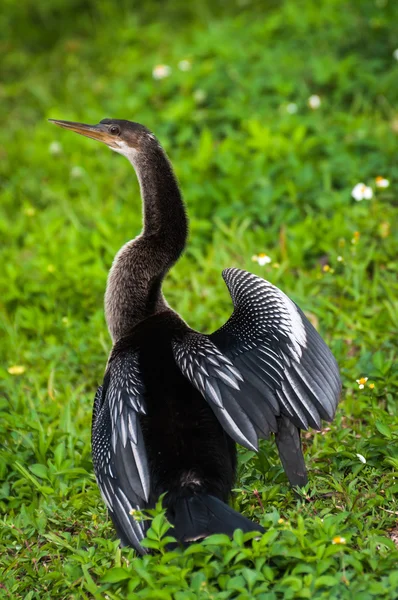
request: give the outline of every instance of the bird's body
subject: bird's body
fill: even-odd
[[[146,551],[140,544],[148,524],[134,519],[135,510],[153,507],[160,495],[166,493],[164,502],[177,540],[187,543],[217,532],[231,534],[235,528],[262,531],[261,527],[232,510],[226,504],[235,481],[236,442],[256,451],[259,438],[274,433],[282,463],[292,485],[304,485],[307,481],[299,431],[310,426],[320,428],[321,418],[331,421],[341,392],[338,368],[331,353],[299,308],[277,288],[260,278],[239,269],[227,269],[222,273],[234,303],[234,313],[225,325],[211,335],[204,335],[191,329],[167,304],[162,294],[162,281],[185,247],[187,235],[187,220],[181,195],[169,161],[153,134],[141,125],[124,121],[106,119],[96,126],[57,121],[58,125],[104,142],[114,150],[125,155],[134,166],[140,183],[144,212],[143,233],[119,250],[110,272],[105,299],[105,311],[109,330],[114,343],[108,363],[103,384],[98,390],[94,404],[92,436],[93,464],[100,490],[123,545],[132,545],[140,554]]]
[[[175,361],[172,348],[172,341],[176,334],[187,331],[187,326],[173,310],[168,309],[148,318],[135,327],[134,331],[115,347],[114,352],[135,348],[139,348],[141,378],[146,391],[146,414],[140,417],[151,477],[149,504],[153,505],[161,494],[168,492],[171,497],[177,496],[181,488],[189,487],[206,491],[227,502],[234,480],[236,457],[236,448],[230,437],[225,433],[208,404],[203,401],[203,397],[182,374]]]

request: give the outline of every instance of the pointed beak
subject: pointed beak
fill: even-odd
[[[81,123],[59,120],[49,119],[50,122],[61,127],[75,132],[79,134],[104,143],[112,148],[116,148],[114,136],[110,135],[105,125],[101,124],[95,125],[90,125]]]

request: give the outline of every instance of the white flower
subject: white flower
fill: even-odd
[[[398,48],[394,50],[392,56],[393,54],[393,58],[398,61]]]
[[[389,187],[390,183],[389,180],[381,176],[379,176],[375,178],[375,180],[376,186],[379,188],[385,188]]]
[[[343,257],[339,255],[338,257],[337,255],[337,260],[338,262],[342,262],[344,261]]]
[[[49,151],[51,155],[56,156],[61,154],[62,152],[62,147],[60,143],[56,141],[53,141],[49,146]]]
[[[158,64],[160,65],[157,65],[153,68],[152,75],[154,79],[159,80],[166,78],[171,74],[171,67],[167,65],[163,64]]]
[[[314,110],[319,108],[321,105],[321,98],[317,95],[311,95],[308,100],[308,104],[310,108]]]
[[[357,383],[359,387],[359,389],[364,389],[364,387],[369,378],[365,377],[361,377],[361,378],[356,380]]]
[[[373,191],[370,187],[365,185],[365,184],[361,182],[357,184],[356,184],[352,190],[351,194],[353,198],[357,201],[360,201],[364,199],[371,199],[373,196]]]
[[[269,256],[264,253],[260,253],[260,254],[252,256],[252,261],[256,262],[261,266],[263,266],[272,262],[272,260]]]
[[[181,60],[178,64],[178,68],[182,71],[189,71],[191,68],[191,62],[188,60]]]
[[[200,104],[204,102],[206,100],[207,96],[206,92],[205,91],[201,89],[194,90],[193,97],[196,103]]]
[[[298,108],[297,104],[292,102],[292,103],[287,104],[286,108],[286,112],[290,113],[288,114],[293,114],[297,113],[298,109]]]
[[[70,176],[75,179],[78,179],[82,177],[84,173],[84,170],[79,166],[73,166],[70,172]]]
[[[365,457],[361,454],[357,453],[356,455],[360,461],[361,463],[366,464],[366,462],[367,462]]]

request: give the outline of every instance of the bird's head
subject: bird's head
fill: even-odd
[[[82,135],[105,143],[108,147],[117,152],[126,156],[132,160],[136,154],[141,152],[149,146],[153,146],[157,142],[155,137],[147,128],[140,124],[126,120],[114,119],[106,118],[96,125],[90,125],[81,123],[51,119],[49,121],[61,127],[75,132]]]

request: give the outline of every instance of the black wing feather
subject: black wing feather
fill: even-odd
[[[340,395],[341,385],[337,363],[332,354],[318,333],[299,308],[280,290],[268,282],[252,274],[236,269],[228,269],[222,272],[234,303],[234,313],[225,325],[209,337],[227,357],[236,356],[238,360],[233,360],[234,365],[240,365],[239,358],[244,358],[247,369],[239,368],[244,378],[258,366],[257,375],[267,382],[278,398],[281,412],[299,427],[306,429],[310,426],[320,428],[322,418],[329,421],[333,419]]]
[[[146,525],[135,520],[133,515],[135,510],[145,508],[149,494],[149,474],[145,447],[138,414],[145,414],[145,392],[140,376],[138,352],[126,351],[111,357],[104,380],[104,385],[99,387],[94,402],[92,437],[92,446],[94,470],[102,496],[108,508],[118,534],[123,545],[131,545],[141,554],[147,552],[139,543],[144,538]]]
[[[248,387],[239,371],[234,365],[232,361],[223,354],[208,337],[193,331],[189,330],[183,337],[173,341],[173,349],[175,358],[182,372],[201,393],[209,403],[222,426],[229,435],[240,444],[252,449],[257,449],[258,439],[258,430],[267,435],[270,430],[270,424],[265,422],[257,424],[250,419],[249,412],[257,413],[256,400],[260,401],[260,396],[257,390],[253,400],[250,395]],[[242,391],[246,391],[247,405],[243,405],[241,397]]]
[[[249,448],[257,447],[257,437],[266,437],[270,431],[278,432],[278,428],[283,428],[283,435],[279,435],[278,447],[281,439],[292,439],[292,448],[296,447],[300,439],[296,429],[321,428],[321,418],[329,421],[333,419],[340,396],[341,386],[338,367],[332,354],[317,332],[299,308],[280,290],[265,280],[242,270],[232,268],[224,271],[223,276],[233,300],[234,312],[226,324],[217,331],[208,336],[189,330],[183,338],[175,339],[173,347],[176,361],[183,373],[201,392],[230,436],[238,442]],[[288,459],[294,452],[288,453],[283,458],[285,469]]]

